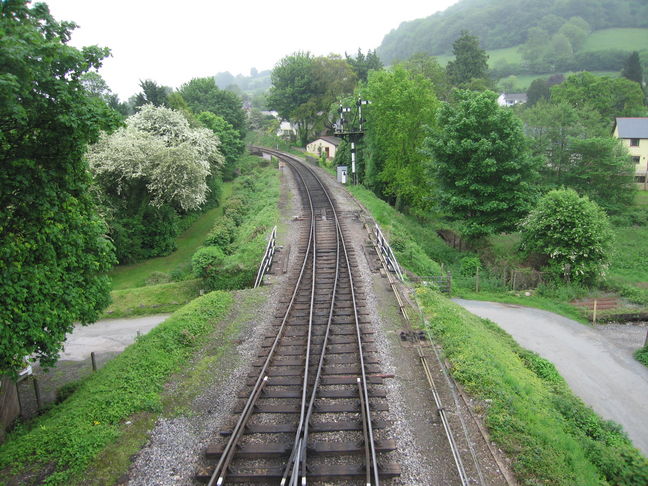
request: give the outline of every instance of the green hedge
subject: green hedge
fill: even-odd
[[[229,311],[233,302],[232,295],[224,292],[213,292],[191,302],[137,341],[95,374],[81,384],[70,397],[30,423],[17,428],[0,447],[0,483],[25,471],[52,470],[44,483],[54,485],[64,485],[86,468],[99,452],[118,438],[122,432],[122,423],[137,412],[161,412],[163,386],[171,374],[183,366],[191,354]]]
[[[486,421],[492,438],[513,460],[513,468],[519,481],[525,485],[551,484],[556,486],[591,485],[617,485],[638,486],[648,484],[648,460],[639,453],[616,424],[603,420],[572,393],[552,363],[521,347],[505,332],[491,322],[477,317],[445,298],[427,289],[418,289],[417,297],[423,311],[427,327],[441,344],[452,368],[452,374],[469,392],[486,403]]]

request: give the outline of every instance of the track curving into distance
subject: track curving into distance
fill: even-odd
[[[382,416],[388,411],[372,330],[365,310],[364,293],[353,277],[354,259],[353,249],[347,248],[342,224],[333,198],[313,170],[293,156],[265,148],[256,150],[277,157],[291,168],[300,187],[305,223],[300,239],[301,262],[293,272],[271,335],[266,336],[251,374],[242,386],[236,418],[221,434],[224,438],[208,448],[207,457],[217,459],[213,471],[196,477],[211,486],[234,483],[278,484],[291,486],[342,481],[353,484],[378,485],[400,475],[400,466],[390,460],[390,452],[396,449],[394,441],[387,437],[387,423]]]

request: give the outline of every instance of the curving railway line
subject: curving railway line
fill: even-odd
[[[300,242],[300,262],[292,275],[271,335],[266,335],[250,375],[241,387],[238,405],[231,423],[219,434],[223,437],[208,448],[207,455],[215,464],[211,472],[197,477],[210,486],[234,483],[276,484],[293,486],[315,483],[346,482],[350,484],[380,485],[400,475],[400,466],[391,459],[396,446],[389,433],[389,424],[385,418],[388,407],[371,324],[368,320],[364,292],[354,279],[355,257],[352,250],[346,246],[344,224],[339,220],[334,199],[313,171],[294,157],[268,149],[262,151],[277,157],[293,170],[299,184],[305,216]]]

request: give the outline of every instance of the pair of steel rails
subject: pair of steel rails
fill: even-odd
[[[359,366],[357,385],[363,436],[365,485],[380,485],[376,446],[369,397],[368,380],[365,363],[362,334],[349,254],[334,201],[326,187],[312,169],[303,164],[296,158],[274,150],[259,149],[264,153],[277,157],[292,168],[305,194],[305,205],[309,215],[308,243],[295,286],[274,339],[238,419],[209,480],[208,486],[219,486],[226,483],[229,470],[251,416],[268,382],[268,373],[287,326],[288,317],[295,303],[300,285],[310,279],[311,285],[301,391],[301,401],[297,426],[290,455],[284,465],[280,484],[289,486],[306,485],[309,481],[309,470],[307,465],[310,424],[319,387],[322,379],[327,347],[331,334],[338,284],[343,276],[349,283]],[[330,298],[328,316],[321,346],[313,346],[313,326],[315,303],[317,292],[318,246],[317,216],[314,204],[314,191],[322,191],[328,206],[325,211],[332,213],[335,230],[335,271]],[[316,366],[312,366],[311,361],[316,361]]]

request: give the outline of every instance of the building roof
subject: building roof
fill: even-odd
[[[317,139],[318,140],[323,140],[332,144],[337,147],[342,141],[343,140],[339,138],[334,136],[322,136]]]
[[[626,118],[617,117],[616,120],[616,124],[618,128],[618,134],[619,138],[635,138],[648,139],[648,117]]]

